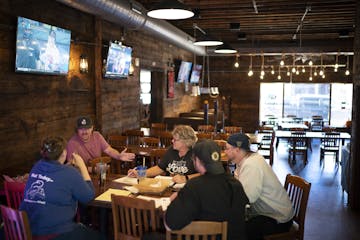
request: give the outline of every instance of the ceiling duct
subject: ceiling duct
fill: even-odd
[[[160,38],[179,47],[195,53],[197,55],[206,55],[205,48],[193,45],[194,38],[164,20],[160,20],[147,17],[146,12],[147,10],[143,8],[141,4],[134,1],[120,0],[76,0],[78,1],[70,0],[57,0],[57,1],[82,11],[101,17],[106,20],[120,25],[128,29],[142,30],[149,34]]]

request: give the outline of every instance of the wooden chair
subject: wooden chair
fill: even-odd
[[[152,149],[150,153],[150,158],[151,166],[156,166],[161,160],[165,154],[167,150],[166,148],[160,148],[156,149]]]
[[[112,202],[113,224],[115,240],[140,240],[145,233],[152,232],[156,232],[158,225],[158,219],[156,219],[156,210],[154,201],[150,201],[143,199],[131,197],[116,195],[111,195]]]
[[[214,126],[212,125],[198,125],[197,131],[200,133],[210,133],[214,132]]]
[[[101,157],[95,158],[90,160],[88,163],[88,164],[91,168],[91,172],[92,174],[96,174],[96,164],[102,162],[107,164],[111,166],[112,159],[110,158],[112,157],[107,156],[103,156]],[[107,170],[108,173],[110,173],[110,166]]]
[[[159,147],[160,145],[160,138],[152,137],[142,137],[140,141],[140,145],[144,147]]]
[[[310,191],[311,187],[311,183],[308,182],[302,178],[294,175],[288,174],[285,181],[285,186],[284,186],[288,193],[294,207],[295,213],[293,220],[293,224],[289,231],[289,232],[277,234],[269,235],[264,238],[266,240],[279,240],[292,239],[303,240],[304,236],[304,232],[305,220],[307,205]]]
[[[293,131],[295,132],[291,132],[291,136],[288,141],[288,161],[290,164],[290,159],[294,165],[296,162],[296,156],[299,155],[303,156],[303,159],[304,165],[307,164],[307,159],[308,153],[307,155],[308,147],[308,140],[306,137],[306,133],[302,131]]]
[[[208,221],[192,221],[192,222],[180,230],[166,231],[166,240],[170,240],[175,239],[179,240],[182,239],[209,239],[214,240],[216,239],[227,240],[227,223],[226,221],[222,222]],[[220,236],[222,238],[216,238]]]
[[[224,128],[224,132],[227,133],[231,134],[238,133],[242,133],[242,127],[234,126],[225,126]]]
[[[165,123],[151,123],[150,128],[150,135],[152,136],[156,136],[158,132],[166,131],[167,129],[167,124]]]
[[[13,208],[2,205],[0,205],[2,218],[4,225],[5,239],[12,240],[30,240],[32,239],[32,235],[29,223],[28,217],[25,211],[22,211],[14,209]]]
[[[230,134],[228,133],[218,133],[216,134],[212,137],[216,140],[223,140],[227,141],[228,137],[229,139]]]
[[[168,131],[159,131],[161,132],[157,132],[157,134],[153,136],[160,138],[160,142],[162,147],[167,148],[172,145],[172,141],[173,137],[172,132]]]
[[[127,130],[122,134],[126,136],[127,136],[127,140],[129,145],[139,145],[140,143],[141,138],[144,137],[144,132],[140,130],[134,129],[129,129],[131,130]]]
[[[340,142],[340,133],[336,132],[325,132],[325,134],[323,138],[321,138],[320,151],[320,165],[324,163],[325,156],[329,155],[333,156],[336,164],[340,163],[339,162]]]
[[[213,141],[217,143],[217,144],[221,149],[223,152],[226,148],[226,144],[228,142],[224,140],[220,140],[216,139]]]
[[[275,145],[274,147],[275,141],[275,131],[273,131],[271,135],[271,137],[269,145],[265,147],[260,143],[260,145],[257,152],[262,155],[265,159],[266,160],[268,160],[270,166],[274,165],[273,164],[274,159],[274,155]]]
[[[8,206],[14,209],[19,209],[20,204],[23,199],[24,195],[25,183],[21,182],[16,182],[4,181],[4,189],[6,197],[7,202],[7,206]]]
[[[122,135],[118,134],[112,134],[108,136],[108,142],[111,146],[119,151],[122,151],[128,144],[127,140],[127,136]]]
[[[196,135],[198,139],[198,140],[207,139],[213,139],[213,133],[209,132],[198,132]]]

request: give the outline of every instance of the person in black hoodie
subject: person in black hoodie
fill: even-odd
[[[79,155],[73,154],[70,164],[64,165],[66,158],[66,142],[63,138],[57,137],[48,137],[43,141],[41,149],[42,158],[34,165],[30,173],[24,192],[24,198],[20,206],[20,210],[26,211],[29,218],[30,225],[33,236],[37,239],[104,239],[100,234],[86,227],[80,223],[75,222],[74,218],[76,214],[78,202],[86,203],[90,201],[94,198],[94,187],[84,162]]]
[[[177,230],[181,229],[194,220],[219,221],[228,221],[228,240],[246,239],[245,224],[245,208],[249,201],[240,182],[225,172],[225,170],[221,162],[220,148],[213,140],[204,140],[195,144],[193,151],[193,159],[195,167],[201,175],[188,181],[183,188],[178,193],[174,193],[171,197],[171,202],[165,213],[165,227],[172,230]]]

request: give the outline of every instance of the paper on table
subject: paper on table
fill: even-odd
[[[111,202],[111,194],[119,195],[124,196],[128,196],[132,193],[131,192],[124,190],[116,189],[112,189],[110,188],[95,199],[95,200],[102,201],[106,201]]]
[[[170,203],[171,202],[169,197],[165,197],[159,198],[151,197],[140,195],[136,197],[139,198],[147,200],[154,200],[156,209],[161,207],[163,211],[165,211],[169,205]]]
[[[156,176],[155,178],[161,179],[170,180],[171,182],[169,186],[171,186],[171,187],[176,189],[183,188],[185,184],[186,183],[176,183],[172,181],[172,177],[170,176]]]
[[[130,177],[126,176],[120,178],[113,180],[113,181],[126,184],[133,185],[137,184],[138,182],[137,183],[137,178]]]

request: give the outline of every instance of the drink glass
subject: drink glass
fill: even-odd
[[[141,166],[137,166],[136,169],[137,170],[138,182],[139,182],[145,178],[146,177],[146,173],[147,167],[142,165]]]
[[[97,173],[99,176],[99,184],[100,186],[104,186],[106,179],[107,165],[108,164],[104,163],[101,162],[96,164],[96,169]]]

